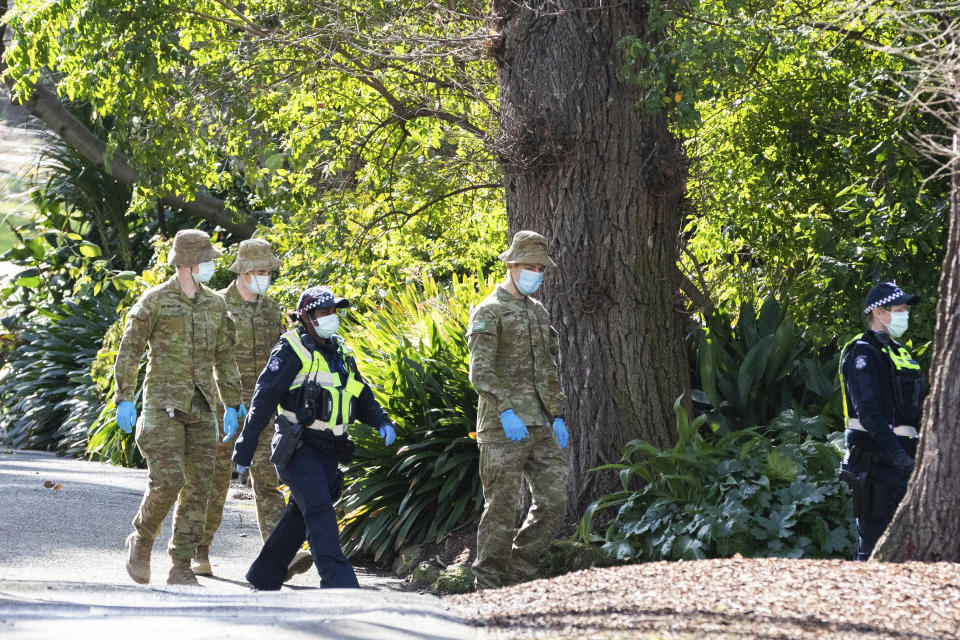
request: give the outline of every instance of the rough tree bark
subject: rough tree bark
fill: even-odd
[[[957,383],[960,378],[960,132],[954,136],[954,158],[952,162],[952,193],[948,243],[939,286],[939,297],[931,375],[932,388],[924,407],[924,421],[917,459],[917,465],[906,495],[887,530],[876,546],[870,559],[896,562],[913,560],[960,562],[960,496],[955,483],[960,474],[960,387]]]
[[[589,468],[619,459],[621,446],[639,437],[664,447],[676,440],[673,401],[690,389],[680,316],[675,311],[679,228],[686,162],[663,117],[646,114],[638,108],[638,91],[623,81],[619,73],[625,62],[618,44],[623,37],[645,33],[646,2],[609,3],[598,0],[496,0],[494,8],[500,35],[493,50],[500,72],[501,134],[499,150],[504,171],[506,205],[510,232],[531,228],[546,235],[559,268],[547,274],[543,297],[561,337],[561,377],[568,402],[565,414],[571,427],[571,473],[567,513],[578,517],[590,500],[619,486],[614,474],[589,473]]]

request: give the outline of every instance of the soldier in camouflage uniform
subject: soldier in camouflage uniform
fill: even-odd
[[[545,237],[529,230],[517,232],[510,248],[499,257],[507,263],[507,277],[471,314],[467,337],[470,353],[470,379],[479,395],[477,436],[480,452],[480,472],[485,504],[479,525],[477,556],[473,566],[477,589],[498,587],[533,577],[538,567],[538,559],[552,540],[564,514],[568,464],[564,451],[568,438],[562,414],[564,397],[560,390],[558,374],[559,334],[551,327],[547,311],[541,303],[529,296],[539,288],[545,268],[557,266],[548,255]],[[515,525],[522,478],[530,484],[533,502],[519,531]]]
[[[230,270],[239,274],[237,280],[219,292],[225,299],[227,311],[235,329],[235,355],[240,374],[243,405],[249,405],[258,376],[266,364],[272,349],[284,331],[283,313],[277,303],[265,293],[270,284],[270,272],[282,264],[273,254],[269,243],[261,239],[251,239],[240,242],[237,257]],[[207,505],[204,530],[191,568],[196,575],[213,575],[209,559],[209,549],[221,521],[234,466],[232,461],[233,439],[221,438],[218,444],[211,490]],[[273,530],[285,507],[285,500],[278,488],[279,482],[275,468],[270,462],[270,442],[261,442],[255,452],[250,470],[256,502],[257,516],[261,538],[265,541]],[[310,566],[308,553],[306,568]]]
[[[167,580],[168,584],[199,585],[189,566],[202,534],[218,433],[214,410],[219,401],[213,375],[216,368],[219,397],[225,404],[224,428],[228,433],[237,431],[240,379],[234,356],[233,330],[223,297],[203,285],[214,272],[213,259],[221,254],[212,247],[208,234],[198,230],[178,231],[168,260],[178,268],[175,277],[146,291],[129,311],[115,366],[117,423],[127,434],[136,423],[136,441],[148,464],[148,486],[133,524],[135,530],[127,539],[127,571],[135,582],[144,584],[150,581],[150,559],[153,542],[172,506],[176,503],[173,533],[168,549],[173,562]],[[134,400],[140,359],[146,346],[150,348],[143,393],[143,415],[137,421]]]

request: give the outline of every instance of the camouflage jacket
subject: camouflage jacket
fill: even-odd
[[[146,291],[129,311],[115,363],[116,403],[134,398],[140,360],[146,346],[150,347],[143,394],[143,409],[160,409],[189,410],[195,387],[199,388],[213,411],[219,405],[213,374],[216,367],[220,399],[230,407],[240,404],[240,380],[234,355],[234,331],[223,297],[199,283],[195,299],[188,298],[175,277]]]
[[[517,298],[507,291],[501,284],[476,307],[471,315],[467,336],[470,353],[470,380],[479,394],[478,417],[478,441],[490,441],[492,436],[497,439],[502,431],[499,414],[511,408],[526,425],[547,425],[562,414],[564,397],[560,390],[558,371],[559,338],[557,333],[550,324],[548,314],[541,302],[529,297]]]
[[[268,361],[271,351],[285,330],[282,311],[277,303],[272,298],[263,295],[259,296],[257,302],[247,302],[241,296],[234,283],[219,292],[226,302],[227,312],[233,324],[235,332],[235,356],[240,376],[243,402],[249,407],[257,380]]]

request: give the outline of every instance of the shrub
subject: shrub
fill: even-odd
[[[832,346],[816,352],[805,340],[802,334],[773,296],[766,298],[758,313],[751,302],[743,302],[735,319],[719,311],[708,319],[707,326],[691,335],[691,374],[695,406],[705,408],[710,422],[724,431],[766,424],[787,410],[802,408],[806,413],[819,414],[839,392],[833,381],[838,354]]]
[[[712,432],[705,437],[699,433],[708,416],[689,421],[678,399],[676,407],[679,440],[673,448],[661,450],[639,439],[624,446],[621,463],[600,467],[618,472],[623,490],[600,498],[588,506],[577,532],[581,540],[604,541],[603,550],[619,559],[668,560],[731,556],[850,557],[855,537],[848,492],[835,476],[840,460],[840,450],[833,444],[808,438],[796,444],[780,433],[766,433],[792,421],[782,420],[769,429],[753,428],[733,430],[721,435]],[[615,508],[616,514],[601,537],[591,530],[595,514]]]
[[[355,462],[346,469],[346,485],[342,499],[341,538],[345,551],[352,556],[368,555],[377,561],[387,562],[404,546],[441,541],[451,530],[476,523],[484,505],[478,470],[479,454],[474,435],[477,397],[468,379],[468,352],[465,336],[471,304],[483,298],[493,285],[477,278],[465,277],[442,289],[429,277],[420,285],[408,285],[384,301],[382,308],[363,317],[363,325],[355,325],[345,333],[356,349],[357,363],[381,404],[396,423],[397,449],[384,447],[377,432],[356,430],[352,434],[357,444]]]
[[[117,296],[105,290],[100,296],[45,306],[22,320],[18,328],[8,315],[4,325],[12,325],[17,328],[6,336],[16,344],[0,377],[0,398],[3,408],[0,419],[8,444],[18,447],[56,451],[62,455],[76,455],[84,451],[87,439],[87,429],[101,410],[100,403],[90,372],[90,366],[96,354],[103,335],[116,315]]]

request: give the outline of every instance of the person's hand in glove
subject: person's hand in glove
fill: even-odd
[[[893,458],[893,465],[898,471],[904,479],[908,479],[913,471],[915,464],[914,460],[908,456],[905,452],[901,451]]]
[[[238,417],[241,422],[247,417],[248,411],[244,403],[241,403],[238,408]]]
[[[508,439],[514,441],[522,441],[528,434],[527,428],[521,419],[516,414],[513,409],[509,409],[500,414],[501,423],[505,434]]]
[[[116,419],[117,424],[122,431],[127,434],[131,433],[137,419],[137,414],[134,403],[128,400],[124,400],[117,406]]]
[[[388,446],[392,445],[396,439],[396,435],[394,427],[390,424],[386,424],[379,428],[379,432],[380,436],[384,439],[384,444]]]
[[[244,465],[236,464],[236,467],[237,473],[241,475],[247,471],[248,471],[249,467]]]
[[[228,442],[235,436],[239,429],[239,421],[237,408],[232,407],[225,407],[225,412],[223,420],[223,427],[226,435],[223,439],[223,442]]]
[[[566,429],[564,419],[559,417],[556,417],[553,422],[553,429],[560,449],[566,448],[568,441],[568,433]]]

